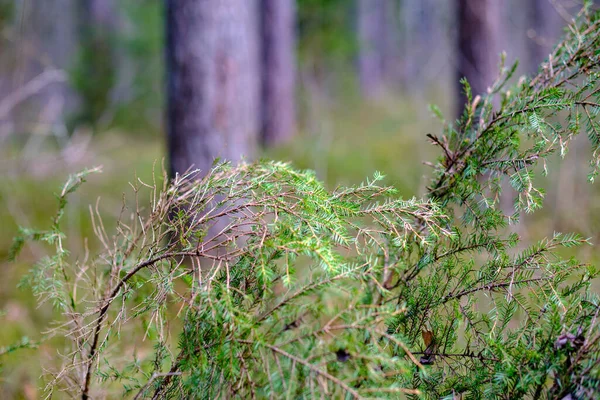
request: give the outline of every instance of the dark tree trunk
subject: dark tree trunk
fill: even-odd
[[[262,140],[264,145],[269,146],[275,145],[289,140],[294,133],[296,128],[295,84],[296,80],[296,61],[295,57],[296,43],[296,33],[295,0],[261,0],[262,66]]]
[[[257,4],[255,0],[166,0],[167,33],[166,59],[167,63],[167,130],[170,174],[183,173],[193,167],[205,173],[209,170],[215,158],[220,157],[227,160],[238,161],[243,156],[250,158],[255,154],[259,124],[259,95],[260,91],[257,16]]]
[[[360,87],[364,96],[369,97],[375,97],[379,95],[384,85],[384,74],[383,70],[384,62],[384,53],[382,50],[382,42],[385,35],[386,17],[385,13],[386,9],[386,3],[391,0],[358,0],[357,7],[357,26],[359,47],[358,58],[358,71]]]
[[[464,77],[469,81],[474,96],[485,93],[497,77],[500,50],[500,37],[501,19],[504,0],[456,0],[457,10],[458,40],[457,44],[458,48],[457,73],[456,83],[458,90],[458,114],[462,113],[466,99],[463,92],[463,88],[458,81]]]

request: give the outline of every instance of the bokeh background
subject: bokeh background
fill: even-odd
[[[150,181],[163,168],[171,172],[218,157],[255,159],[262,157],[291,161],[297,168],[311,168],[330,186],[358,184],[378,169],[403,197],[422,196],[431,173],[423,161],[432,161],[437,154],[424,135],[441,131],[444,124],[433,116],[428,104],[436,104],[449,122],[455,119],[462,105],[459,77],[468,76],[476,92],[484,92],[497,74],[501,51],[506,53],[507,64],[519,60],[516,77],[535,74],[568,23],[581,8],[582,1],[563,0],[0,0],[0,348],[27,337],[38,341],[53,317],[51,305],[38,305],[29,291],[16,288],[31,264],[49,252],[42,246],[29,245],[16,263],[6,261],[10,244],[19,226],[47,227],[55,210],[55,195],[68,174],[101,165],[104,173],[94,176],[73,196],[66,215],[67,243],[75,258],[97,249],[89,219],[90,205],[104,216],[108,231],[118,216],[132,180]],[[565,160],[551,160],[549,178],[543,183],[547,191],[545,210],[525,218],[517,229],[527,243],[558,231],[576,231],[598,243],[600,207],[598,188],[586,183],[588,153],[584,141],[577,140]],[[51,361],[57,349],[53,341],[42,344],[38,353],[22,351],[4,358],[0,373],[0,397],[34,399],[40,395],[38,378],[43,372],[40,364]],[[577,256],[592,263],[600,253],[592,247],[578,250]],[[224,125],[197,117],[214,107]],[[211,85],[214,99],[204,93],[200,102],[191,92]],[[229,85],[231,71],[246,78],[242,86]],[[193,147],[194,136],[203,137],[198,148]],[[212,63],[214,70],[201,63]]]

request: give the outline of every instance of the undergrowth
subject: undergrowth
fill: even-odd
[[[572,139],[582,131],[587,134],[593,154],[588,179],[596,179],[600,162],[600,103],[600,20],[585,8],[536,76],[506,87],[516,67],[505,68],[487,93],[473,97],[465,81],[468,102],[461,120],[447,124],[441,136],[428,136],[441,152],[425,199],[399,200],[393,188],[380,185],[381,173],[357,187],[341,187],[329,192],[311,171],[298,171],[284,163],[266,161],[235,166],[220,162],[202,178],[197,172],[158,181],[133,183],[134,206],[125,203],[116,230],[108,233],[99,212],[91,212],[94,231],[104,250],[74,258],[67,247],[60,221],[69,196],[93,170],[74,175],[59,194],[59,212],[48,230],[23,229],[13,248],[13,257],[28,239],[54,245],[54,254],[39,261],[24,281],[41,302],[50,301],[62,315],[44,338],[63,336],[68,339],[68,351],[60,353],[62,368],[48,371],[44,381],[48,396],[61,391],[86,399],[124,394],[132,398],[399,398],[597,398],[600,392],[600,359],[599,298],[588,289],[598,270],[573,259],[561,259],[556,250],[588,243],[576,234],[556,233],[523,250],[518,236],[509,229],[522,215],[543,207],[544,191],[534,184],[534,173],[548,173],[545,159],[556,152],[564,156]],[[506,212],[499,202],[514,193],[514,212]]]

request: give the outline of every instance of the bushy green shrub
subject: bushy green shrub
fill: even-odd
[[[100,216],[94,213],[95,232],[105,248],[100,254],[76,258],[66,248],[60,220],[69,194],[81,183],[87,172],[72,177],[59,196],[59,213],[48,231],[23,230],[13,253],[28,239],[45,241],[56,246],[54,255],[38,262],[26,281],[41,301],[52,300],[62,315],[50,334],[66,336],[69,346],[60,369],[48,372],[47,391],[65,390],[83,398],[108,396],[119,389],[134,398],[399,398],[598,398],[600,391],[600,360],[599,297],[588,289],[597,269],[557,255],[558,249],[587,243],[577,235],[556,233],[523,251],[518,235],[509,231],[521,213],[540,209],[545,192],[535,186],[534,172],[546,173],[546,157],[557,151],[564,155],[572,138],[583,130],[590,140],[593,156],[589,178],[594,181],[599,167],[600,129],[596,116],[600,110],[600,19],[584,10],[534,79],[521,79],[514,88],[505,88],[515,68],[506,69],[487,94],[473,98],[465,81],[469,103],[461,120],[447,125],[443,135],[429,137],[442,150],[426,200],[398,200],[392,188],[380,186],[380,173],[359,187],[328,190],[309,171],[296,171],[286,164],[267,161],[235,167],[221,163],[200,180],[193,174],[158,183],[136,183],[134,206],[125,205],[115,231],[108,234]],[[506,216],[499,204],[503,181],[508,181],[515,196],[515,213]],[[150,188],[150,201],[143,199],[144,188]]]

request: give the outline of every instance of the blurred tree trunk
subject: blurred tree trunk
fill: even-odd
[[[261,0],[262,69],[262,141],[267,147],[289,140],[296,130],[296,108],[295,99],[296,65],[295,53],[296,49],[296,9],[295,0]]]
[[[401,88],[409,94],[418,113],[422,113],[422,118],[427,118],[427,104],[433,102],[440,105],[447,104],[450,100],[454,100],[454,85],[456,73],[456,38],[455,1],[421,0],[404,0],[400,2],[399,18],[401,22],[401,58],[399,63],[402,67],[400,78]]]
[[[401,48],[401,31],[400,10],[399,1],[395,0],[385,0],[383,12],[383,26],[381,30],[381,36],[378,41],[382,55],[382,73],[384,77],[385,87],[400,90],[402,85],[402,64],[403,54]]]
[[[503,48],[501,27],[504,15],[504,0],[456,0],[457,9],[458,41],[458,52],[456,85],[457,91],[457,104],[456,111],[458,118],[462,115],[467,100],[460,79],[466,78],[471,86],[473,97],[487,93],[487,89],[491,86],[498,77],[499,70],[498,65],[500,61],[500,53]],[[499,207],[509,216],[513,211],[513,194],[508,181],[504,181]]]
[[[259,125],[259,94],[260,90],[257,17],[257,4],[255,0],[166,0],[166,28],[167,108],[167,130],[170,174],[183,173],[192,167],[200,169],[204,174],[209,170],[215,158],[219,157],[236,162],[243,156],[250,157],[254,155]]]
[[[39,41],[37,44],[40,46],[39,51],[41,55],[50,66],[62,69],[68,69],[72,67],[78,43],[77,32],[77,0],[46,0],[34,9],[35,14],[33,22],[37,28]]]
[[[530,0],[528,14],[528,28],[527,32],[529,49],[528,72],[533,73],[537,72],[540,65],[549,55],[556,43],[566,22],[560,15],[556,7],[562,7],[561,1],[552,2],[549,0]]]
[[[409,91],[418,95],[422,94],[424,84],[427,78],[426,76],[428,64],[430,60],[436,53],[433,49],[435,39],[439,39],[436,34],[439,32],[439,27],[435,23],[435,15],[436,9],[441,5],[431,4],[431,0],[404,0],[402,3],[402,10],[404,49],[403,53],[405,54],[403,76],[403,87]]]
[[[384,59],[384,52],[382,48],[382,42],[385,36],[386,8],[386,3],[391,0],[358,0],[357,7],[357,27],[359,47],[358,58],[358,71],[360,87],[364,96],[370,98],[376,97],[380,94],[384,84],[384,75],[383,71]]]
[[[497,77],[498,71],[499,56],[501,49],[500,45],[501,35],[501,20],[504,0],[456,0],[458,33],[458,53],[456,86],[457,84],[457,114],[460,115],[463,111],[466,98],[459,80],[466,77],[470,84],[474,95],[486,93],[488,88]]]

